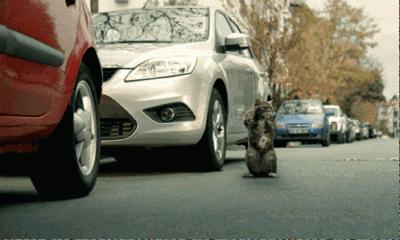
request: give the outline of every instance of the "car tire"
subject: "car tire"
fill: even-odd
[[[356,140],[359,141],[363,140],[362,139],[361,134],[357,134],[356,136]]]
[[[36,155],[37,159],[31,177],[32,182],[37,191],[42,195],[48,198],[54,198],[59,199],[83,197],[89,194],[95,185],[98,171],[100,156],[100,120],[98,108],[98,101],[93,79],[90,71],[83,63],[79,70],[77,81],[72,94],[70,102],[61,121],[53,133],[45,140],[39,144],[39,150]]]
[[[345,133],[339,132],[337,135],[337,143],[339,144],[343,144],[345,141]]]
[[[350,139],[350,143],[353,143],[355,139],[355,136],[353,135],[351,135]]]
[[[326,135],[326,137],[321,143],[322,146],[325,147],[329,147],[330,145],[330,134],[329,131]]]
[[[352,143],[352,141],[351,132],[347,132],[346,135],[346,143]]]
[[[218,171],[222,170],[225,161],[226,151],[226,129],[227,115],[223,100],[219,92],[215,89],[213,89],[211,94],[210,101],[207,113],[207,117],[206,128],[202,138],[198,144],[194,147],[196,152],[197,156],[200,156],[199,161],[200,166],[201,170],[210,171]]]

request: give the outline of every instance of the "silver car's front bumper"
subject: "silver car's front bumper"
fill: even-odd
[[[121,139],[109,140],[102,140],[102,146],[110,146],[169,146],[192,145],[197,143],[203,135],[206,124],[206,116],[208,105],[211,85],[194,72],[193,74],[175,77],[141,81],[125,82],[121,79],[113,79],[103,85],[103,94],[118,103],[134,121],[136,123],[133,133]],[[184,103],[193,113],[196,120],[166,123],[154,121],[144,110],[172,103]],[[102,104],[99,108],[102,109]]]

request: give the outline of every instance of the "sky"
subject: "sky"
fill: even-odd
[[[362,7],[367,15],[372,16],[380,29],[380,32],[375,35],[374,41],[379,44],[374,48],[369,50],[369,56],[379,61],[382,65],[384,70],[383,75],[385,82],[385,88],[384,93],[387,98],[391,98],[395,94],[399,94],[399,0],[346,0],[351,5],[357,7]],[[311,7],[317,10],[321,10],[325,1],[323,0],[306,0],[306,3]]]

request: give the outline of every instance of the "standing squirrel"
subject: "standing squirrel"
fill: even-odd
[[[253,109],[247,111],[244,116],[244,124],[248,130],[248,143],[245,157],[247,166],[251,174],[255,177],[276,177],[277,167],[277,157],[274,148],[274,142],[275,132],[273,116],[273,105],[269,102],[263,102],[257,98]]]

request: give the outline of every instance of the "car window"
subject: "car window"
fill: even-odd
[[[325,113],[330,114],[332,114],[334,116],[339,116],[339,112],[337,108],[328,107],[324,107]]]
[[[278,111],[279,114],[322,114],[323,110],[321,104],[317,102],[303,101],[288,101],[283,103],[280,107]]]
[[[229,24],[230,24],[232,28],[235,33],[240,33],[242,32],[237,24],[230,18],[229,19]]]
[[[169,8],[165,9],[129,9],[121,11],[106,12],[97,14],[92,17],[94,35],[98,44],[106,44],[142,42],[148,42],[161,43],[165,42],[180,43],[184,43],[204,41],[208,39],[209,27],[209,9],[205,8]]]
[[[225,37],[231,33],[233,33],[233,31],[225,16],[220,12],[217,12],[216,15],[216,32],[218,40],[218,42],[220,45],[224,45],[225,43]]]

